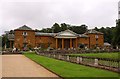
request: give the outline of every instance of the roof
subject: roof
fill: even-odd
[[[84,34],[81,34],[78,36],[83,37],[87,37],[85,38],[90,37]]]
[[[55,38],[77,38],[78,36],[79,35],[74,32],[68,29],[69,30],[62,31],[56,34]]]
[[[35,35],[38,36],[52,36],[56,38],[64,38],[62,37],[66,38],[70,38],[83,37],[89,37],[87,35],[83,34],[77,34],[74,32],[70,30],[66,30],[58,33],[47,33],[39,32],[35,32]]]
[[[68,29],[67,30],[59,32],[59,33],[56,34],[59,35],[60,35],[66,32],[68,32],[76,36],[78,35],[78,34]]]
[[[22,25],[24,26],[17,28],[19,29],[14,29],[17,30],[31,30],[33,29],[25,25]]]
[[[85,34],[104,34],[95,30],[91,29],[92,30],[88,30]]]
[[[38,36],[55,36],[56,33],[45,33],[39,32],[35,32],[35,35]]]
[[[14,34],[8,34],[8,39],[10,40],[14,40]]]

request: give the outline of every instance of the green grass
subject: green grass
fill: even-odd
[[[120,53],[120,52],[115,52],[117,53],[93,53],[81,54],[71,54],[69,55],[76,56],[83,56],[92,57],[105,58],[115,59],[119,59],[118,53],[119,55]]]
[[[59,75],[63,77],[118,77],[118,73],[113,72],[105,70],[95,68],[81,65],[75,64],[68,62],[63,61],[50,58],[42,56],[37,55],[34,53],[24,53],[25,56],[40,64],[54,72]]]

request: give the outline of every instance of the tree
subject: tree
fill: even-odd
[[[68,29],[67,24],[63,23],[61,25],[61,31],[64,31]]]
[[[7,48],[10,47],[9,44],[9,42],[7,34],[6,34],[2,36],[2,46],[4,49],[6,45]]]
[[[52,29],[53,33],[57,33],[61,31],[61,29],[59,25],[60,24],[55,23],[52,27]]]
[[[114,31],[113,44],[114,45],[120,46],[120,20],[116,21],[116,26]]]
[[[105,27],[107,28],[101,27],[99,30],[96,26],[94,29],[95,30],[101,32],[104,34],[104,42],[107,42],[111,44],[112,42],[112,41],[114,34],[113,36],[114,30],[115,27],[110,27],[112,28],[108,27]]]
[[[86,32],[87,30],[87,26],[86,25],[83,25],[79,26],[69,26],[68,28],[74,32],[78,34],[82,34]]]
[[[14,30],[10,30],[10,33],[8,34],[14,34]]]
[[[43,29],[38,32],[40,32],[47,33],[47,29],[43,28]],[[37,29],[36,31],[38,31]]]
[[[2,37],[0,35],[0,51],[2,48]]]
[[[98,31],[100,30],[96,27],[95,26],[94,30]]]

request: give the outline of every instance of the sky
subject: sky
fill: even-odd
[[[4,31],[14,30],[15,29],[24,25],[26,25],[34,29],[39,29],[39,30],[43,28],[50,28],[55,23],[60,23],[58,24],[65,23],[73,25],[80,25],[84,24],[88,26],[89,30],[95,27],[101,28],[99,27],[112,27],[116,25],[116,20],[118,17],[118,1],[120,0],[0,0],[0,35],[4,33]]]

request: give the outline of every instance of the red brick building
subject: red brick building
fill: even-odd
[[[33,48],[38,47],[46,48],[50,47],[55,49],[59,49],[57,48],[61,49],[76,48],[80,47],[80,45],[83,45],[89,48],[93,48],[97,46],[98,47],[103,47],[104,43],[103,33],[95,31],[96,30],[90,30],[83,34],[77,34],[74,32],[70,30],[66,30],[58,33],[46,33],[36,32],[30,28],[24,25],[25,26],[23,26],[19,28],[14,30],[15,31],[14,36],[14,47],[21,49],[23,49],[23,47],[29,47]]]

